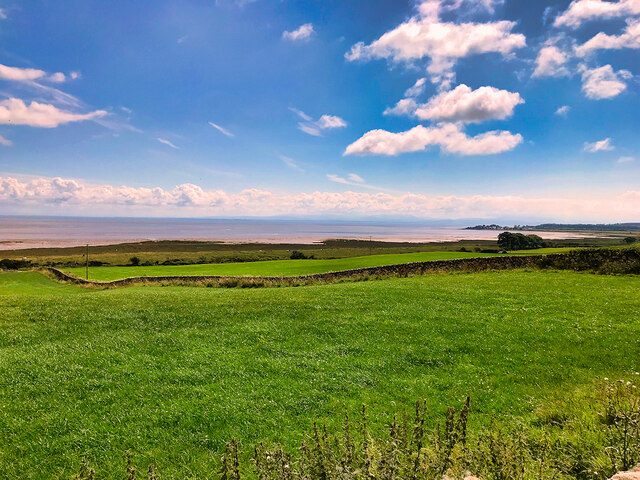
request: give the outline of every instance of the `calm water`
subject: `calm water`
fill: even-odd
[[[81,218],[59,217],[14,217],[0,216],[0,250],[41,247],[59,247],[89,244],[96,245],[146,240],[180,239],[199,240],[218,240],[231,242],[298,243],[311,243],[333,238],[354,239],[367,239],[371,236],[374,240],[422,242],[467,239],[495,239],[500,231],[470,231],[458,226],[447,227],[422,225],[418,223],[330,222],[259,220],[134,218]],[[576,238],[581,236],[574,233],[547,232],[539,234],[545,238]]]

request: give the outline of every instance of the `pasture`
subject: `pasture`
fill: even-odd
[[[483,257],[500,255],[469,252],[455,252],[440,251],[436,252],[421,252],[398,254],[376,255],[331,259],[282,260],[215,264],[173,265],[126,266],[114,267],[89,267],[89,280],[108,281],[137,276],[217,275],[238,276],[295,276],[340,271],[360,268],[439,260],[445,260]],[[570,248],[549,248],[545,249],[511,252],[512,255],[526,255],[568,252]],[[85,267],[62,268],[66,273],[85,278]]]
[[[585,388],[601,377],[616,378],[638,370],[640,350],[640,298],[636,276],[607,276],[567,271],[517,271],[447,274],[278,289],[215,289],[188,287],[136,287],[107,290],[93,290],[54,282],[35,272],[5,273],[0,275],[0,478],[69,478],[85,458],[96,468],[98,478],[120,478],[125,451],[139,464],[153,463],[164,478],[205,478],[219,467],[219,450],[233,435],[248,447],[259,441],[277,440],[294,448],[315,420],[337,429],[346,411],[354,416],[362,403],[369,404],[373,431],[381,431],[390,419],[386,412],[411,408],[416,398],[428,399],[428,419],[440,419],[447,405],[459,405],[468,393],[472,398],[472,421],[481,426],[492,419],[511,418],[527,423],[541,404]]]

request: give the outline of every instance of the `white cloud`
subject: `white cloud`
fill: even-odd
[[[283,155],[279,155],[280,158],[284,164],[293,169],[303,172],[304,170],[299,166],[295,160],[289,157]]]
[[[4,20],[8,18],[8,15],[6,9],[2,8],[0,8],[0,20]]]
[[[490,120],[501,120],[511,117],[516,106],[525,102],[519,94],[486,86],[473,90],[466,85],[462,84],[453,90],[440,93],[434,97],[426,104],[419,106],[415,112],[416,116],[422,120],[471,123],[478,123]]]
[[[532,217],[579,221],[635,221],[640,210],[640,191],[629,191],[613,195],[598,196],[591,192],[581,197],[527,197],[520,195],[430,195],[409,193],[359,192],[324,192],[279,194],[257,189],[249,189],[234,193],[217,190],[206,190],[194,184],[183,184],[171,189],[87,184],[83,181],[60,178],[34,178],[22,180],[11,177],[0,177],[0,205],[4,213],[25,211],[74,212],[87,214],[99,212],[130,215],[134,212],[141,214],[188,216],[228,216],[247,215],[266,216],[290,214],[305,215],[412,215],[422,218],[456,219],[463,218],[483,218],[492,219],[501,217],[522,218]]]
[[[302,25],[297,29],[292,31],[283,31],[282,38],[287,40],[294,41],[299,41],[308,39],[314,32],[314,28],[311,23],[307,23]]]
[[[234,134],[228,130],[219,125],[212,122],[208,122],[210,126],[214,127],[216,129],[222,133],[224,135],[228,137],[234,137]]]
[[[0,64],[0,79],[19,82],[33,82],[37,80],[48,81],[54,83],[62,83],[66,81],[66,77],[63,73],[59,72],[48,75],[45,71],[39,69],[12,67]]]
[[[52,105],[40,103],[33,101],[27,106],[21,99],[15,98],[10,98],[0,102],[0,124],[25,125],[34,127],[53,128],[63,124],[88,120],[94,120],[104,116],[108,113],[102,110],[98,110],[85,114],[79,114],[61,110]]]
[[[618,164],[624,164],[631,163],[635,162],[635,158],[631,156],[621,156],[617,161]]]
[[[536,59],[536,67],[533,73],[532,77],[557,77],[568,76],[570,73],[566,66],[569,58],[568,58],[567,54],[555,46],[545,46],[540,50]]]
[[[405,97],[410,97],[408,98],[416,97],[420,96],[425,91],[426,83],[426,78],[419,78],[413,86],[406,90]]]
[[[357,183],[365,183],[365,181],[362,177],[357,174],[353,173],[351,173],[347,175],[347,178],[351,181]]]
[[[428,58],[430,62],[427,69],[432,81],[446,87],[452,82],[454,77],[453,68],[457,60],[474,54],[497,53],[508,56],[515,50],[526,46],[525,35],[511,33],[517,23],[508,21],[502,21],[486,23],[462,23],[458,24],[439,21],[439,15],[445,4],[438,0],[429,0],[419,5],[419,14],[406,21],[368,45],[361,42],[355,44],[345,56],[348,61],[379,59],[388,59],[397,63],[414,61]],[[484,5],[493,5],[493,1]]]
[[[555,113],[556,115],[566,117],[572,108],[566,105],[558,108]]]
[[[178,147],[170,141],[166,139],[158,137],[159,138],[156,138],[157,141],[174,149],[179,149],[179,147]]]
[[[394,107],[389,107],[384,110],[383,114],[386,115],[409,116],[414,114],[418,106],[417,102],[412,98],[405,98],[398,101]]]
[[[58,72],[51,75],[46,79],[54,83],[63,83],[66,81],[66,77],[63,73],[59,72]]]
[[[444,152],[465,155],[486,155],[500,153],[511,150],[522,142],[522,136],[505,131],[493,131],[470,137],[464,133],[459,125],[453,124],[444,124],[432,127],[417,126],[407,132],[394,133],[383,130],[373,130],[367,133],[346,148],[344,155],[387,155],[394,156],[399,154],[426,150],[430,146],[439,146]]]
[[[13,145],[13,142],[5,137],[1,135],[0,136],[0,145],[4,146],[9,147]]]
[[[640,49],[640,20],[629,20],[625,31],[620,35],[608,35],[601,32],[582,45],[575,48],[576,55],[583,57],[597,50],[610,49],[621,49],[625,48],[634,49]]]
[[[42,70],[30,68],[25,68],[11,67],[0,64],[0,79],[20,82],[37,80],[42,78],[46,76],[46,72]]]
[[[607,138],[603,140],[590,143],[584,143],[584,151],[591,153],[594,153],[604,151],[610,151],[615,149],[612,143],[612,138]]]
[[[578,69],[582,74],[582,90],[588,98],[597,100],[613,98],[623,92],[627,87],[625,80],[632,78],[632,74],[626,70],[614,71],[611,65],[590,69],[583,65]]]
[[[626,17],[632,15],[640,15],[640,0],[620,0],[616,1],[594,0],[575,0],[569,5],[568,9],[556,18],[554,24],[557,27],[564,27],[577,28],[585,22],[598,19],[609,19]]]
[[[320,129],[326,129],[343,128],[347,126],[347,123],[341,118],[337,116],[327,115],[322,115],[316,123]]]
[[[298,123],[298,128],[302,131],[313,136],[322,136],[322,131],[337,128],[343,128],[347,126],[347,122],[340,117],[332,115],[322,115],[318,120],[313,121],[311,117],[302,111],[295,108],[291,108],[289,109],[305,121]]]

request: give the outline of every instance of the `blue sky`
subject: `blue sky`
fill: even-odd
[[[499,218],[590,221],[628,221],[640,219],[640,0],[523,1],[516,0],[332,1],[215,0],[132,2],[0,0],[0,214],[227,216],[266,215],[414,216],[426,218]]]

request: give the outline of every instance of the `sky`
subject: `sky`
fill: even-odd
[[[0,214],[210,217],[285,216],[320,218],[512,219],[517,222],[542,221],[605,222],[640,221],[640,0],[421,0],[163,0],[102,2],[98,0],[0,0]]]

